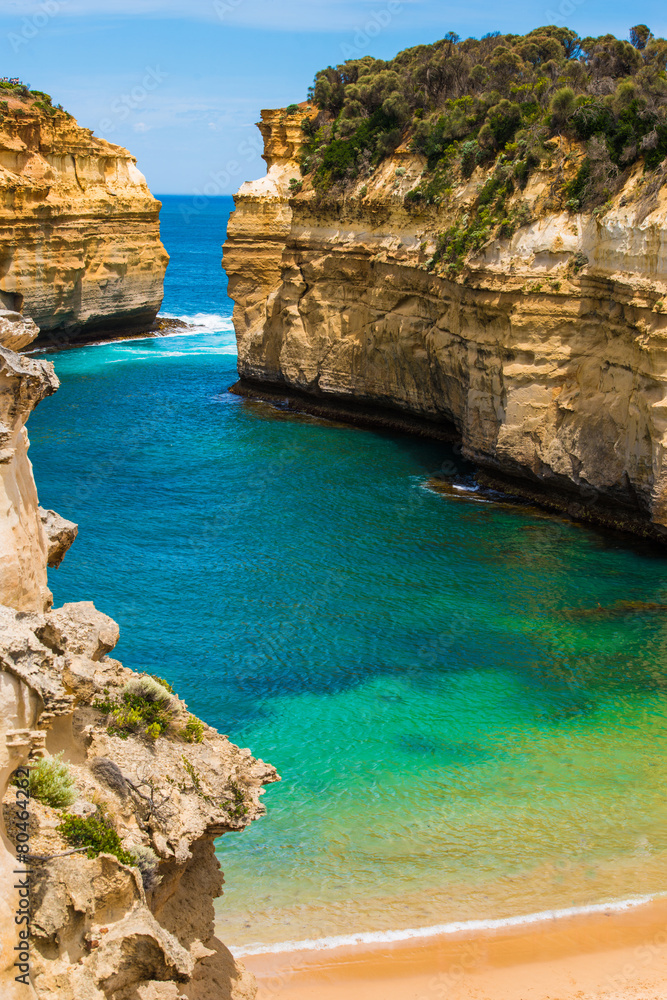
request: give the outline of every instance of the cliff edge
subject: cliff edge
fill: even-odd
[[[0,105],[0,306],[32,319],[40,329],[39,343],[61,345],[95,336],[140,332],[149,329],[162,303],[164,278],[168,257],[159,237],[160,203],[152,196],[133,156],[127,150],[95,137],[90,130],[80,127],[69,114],[52,106],[48,96],[2,90]]]
[[[214,837],[242,829],[265,812],[260,800],[264,784],[278,780],[275,770],[194,717],[164,680],[130,671],[109,656],[119,638],[118,625],[87,601],[53,609],[46,579],[46,564],[57,566],[76,536],[76,525],[39,508],[27,450],[26,419],[38,402],[58,387],[52,364],[18,355],[8,345],[24,347],[38,334],[36,325],[14,313],[0,315],[1,485],[4,511],[0,541],[0,796],[0,994],[10,1000],[251,1000],[256,994],[254,980],[215,936],[213,902],[224,884],[214,850]]]
[[[491,97],[460,97],[445,88],[440,118],[418,109],[413,122],[393,130],[388,150],[371,146],[370,126],[402,97],[393,95],[372,114],[360,106],[386,76],[394,88],[409,57],[418,68],[430,56],[423,45],[383,65],[367,58],[318,75],[328,102],[336,79],[343,80],[336,119],[314,100],[286,109],[261,112],[268,176],[243,185],[236,196],[224,251],[239,351],[239,392],[291,398],[293,405],[456,439],[480,471],[480,479],[576,516],[666,542],[667,524],[667,160],[649,168],[641,149],[662,149],[653,138],[620,156],[621,169],[609,160],[604,190],[591,187],[603,139],[580,142],[555,118],[558,99],[570,101],[571,121],[605,108],[615,129],[626,113],[619,97],[628,81],[618,84],[595,69],[594,59],[562,55],[563,73],[589,73],[586,96],[562,95],[563,77],[535,63],[535,87],[555,95],[546,109],[533,130],[518,131],[526,107]],[[509,51],[504,38],[468,44],[491,46],[487,64],[470,69],[470,80],[494,73]],[[477,114],[475,140],[433,139]],[[516,106],[517,124],[498,150],[487,122],[510,120]],[[432,46],[442,66],[465,55],[467,43]],[[624,58],[641,58],[628,43],[619,43]],[[600,52],[601,40],[586,40],[592,53]],[[663,87],[664,67],[655,78]]]

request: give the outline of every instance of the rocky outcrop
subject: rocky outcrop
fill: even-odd
[[[52,510],[46,510],[40,507],[39,514],[46,535],[48,547],[47,556],[47,565],[51,568],[58,568],[67,552],[77,537],[78,531],[78,525],[62,517]]]
[[[392,413],[396,421],[420,419],[423,433],[452,432],[461,440],[464,454],[495,481],[579,516],[624,527],[661,540],[667,539],[667,230],[667,190],[662,172],[644,175],[638,165],[617,197],[596,214],[574,214],[562,209],[553,194],[556,179],[577,168],[577,150],[555,147],[551,166],[533,175],[525,191],[515,197],[525,205],[523,224],[510,239],[491,241],[454,276],[438,272],[435,238],[463,214],[486,179],[480,168],[436,207],[404,202],[405,194],[419,182],[425,162],[404,147],[345,193],[324,200],[305,184],[301,194],[290,193],[289,180],[300,175],[297,160],[301,116],[314,113],[303,107],[299,113],[262,112],[268,176],[239,189],[224,254],[239,349],[240,392],[293,393],[306,406],[361,407],[367,415]]]
[[[213,902],[224,884],[214,852],[214,837],[241,830],[264,812],[260,799],[264,784],[277,780],[276,771],[193,717],[165,682],[131,672],[109,656],[119,639],[118,625],[87,601],[52,609],[46,583],[46,562],[56,565],[75,536],[77,526],[39,507],[27,453],[26,420],[35,403],[58,387],[51,365],[22,357],[2,346],[0,388],[4,440],[2,452],[4,515],[0,521],[0,794],[4,803],[0,825],[0,994],[10,1000],[252,1000],[256,993],[254,980],[215,936]],[[65,800],[38,788],[25,809],[24,772],[16,769],[55,763],[64,764],[68,788]],[[20,340],[26,323],[18,317],[15,330],[3,333],[9,343]],[[30,937],[15,917],[24,913],[30,891]],[[22,962],[30,966],[29,982],[19,980]]]
[[[80,996],[124,1000],[134,997],[199,1000],[210,997],[244,1000],[254,996],[253,982],[214,935],[213,901],[223,886],[214,850],[213,837],[242,828],[264,812],[259,799],[264,783],[275,780],[275,771],[202,724],[199,742],[188,743],[183,733],[191,717],[177,696],[170,699],[171,724],[166,734],[155,739],[132,733],[111,734],[109,704],[123,704],[123,693],[137,676],[107,655],[119,637],[118,626],[87,602],[43,614],[24,614],[0,607],[0,681],[16,696],[3,699],[4,744],[14,748],[17,734],[22,741],[23,757],[62,754],[75,783],[77,800],[65,810],[33,799],[30,806],[30,845],[32,920],[32,980],[37,997],[72,1000]],[[61,830],[64,815],[101,816],[119,835],[131,861],[120,859],[111,852],[72,854],[72,846]],[[4,811],[10,844],[15,834],[15,788],[6,790]],[[15,751],[8,767],[22,762]],[[142,854],[150,868],[139,866]]]
[[[11,97],[0,118],[0,305],[33,319],[40,329],[40,343],[61,345],[95,336],[141,331],[150,328],[162,302],[164,273],[169,258],[159,239],[159,202],[152,196],[129,151],[93,136],[92,131],[79,127],[71,116],[34,100]]]
[[[47,568],[49,541],[40,514],[36,488],[28,455],[29,442],[25,425],[30,413],[41,400],[55,392],[59,384],[52,364],[19,355],[3,344],[12,344],[24,347],[36,337],[38,330],[34,323],[18,317],[13,322],[5,316],[0,319],[0,603],[24,611],[42,611],[49,607],[52,599],[47,582]]]

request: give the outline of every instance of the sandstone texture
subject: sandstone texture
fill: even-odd
[[[52,510],[46,510],[40,507],[39,511],[40,519],[46,534],[48,544],[47,565],[51,568],[58,568],[66,553],[77,537],[78,531],[78,525],[62,517]]]
[[[34,320],[40,331],[40,343],[61,345],[93,336],[135,332],[150,327],[162,303],[163,280],[168,258],[159,238],[159,203],[152,195],[130,152],[96,137],[67,114],[29,99],[11,98],[0,120],[0,305]]]
[[[230,831],[239,831],[265,812],[260,800],[264,784],[278,780],[275,770],[189,714],[186,705],[163,684],[127,669],[109,656],[119,639],[119,626],[89,602],[70,603],[54,610],[46,582],[46,564],[57,565],[76,536],[76,525],[39,507],[27,451],[25,423],[35,403],[58,388],[52,367],[0,347],[0,394],[3,442],[0,457],[4,508],[0,538],[0,794],[4,803],[0,820],[0,995],[8,1000],[252,1000],[256,994],[255,981],[215,936],[213,899],[221,893],[223,881],[215,855],[213,838]],[[73,785],[67,806],[35,794],[25,813],[12,778],[18,768],[54,760],[65,762]],[[24,863],[30,867],[30,985],[15,981],[18,939]],[[114,835],[117,847],[79,850],[63,825],[67,819],[99,822]],[[148,684],[149,700],[157,690],[165,715],[158,729],[129,714],[128,693],[143,689]],[[24,319],[14,317],[14,331],[0,327],[5,342],[16,343],[27,333]]]
[[[645,176],[639,164],[616,198],[595,214],[574,214],[560,207],[553,195],[556,177],[577,169],[577,149],[555,148],[552,168],[533,174],[523,194],[527,219],[510,239],[490,241],[454,278],[432,266],[437,237],[470,205],[486,177],[480,167],[439,205],[406,205],[404,195],[418,183],[426,162],[404,147],[343,195],[323,199],[305,183],[301,193],[290,192],[289,179],[300,177],[297,155],[302,141],[301,118],[314,112],[303,106],[297,115],[274,110],[261,113],[268,176],[240,187],[224,253],[239,350],[242,391],[294,392],[316,404],[345,403],[422,420],[425,433],[450,428],[462,443],[463,454],[493,478],[576,515],[629,529],[663,541],[667,539],[667,204],[664,168]]]
[[[38,330],[35,324],[16,315],[13,321],[6,315],[0,319],[0,603],[24,611],[42,611],[52,603],[47,581],[47,566],[50,544],[41,516],[28,450],[29,444],[25,424],[34,407],[42,400],[55,392],[59,384],[52,364],[17,354],[5,344],[24,347],[37,336]]]

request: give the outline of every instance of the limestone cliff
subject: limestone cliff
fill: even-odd
[[[2,405],[3,516],[0,537],[0,794],[4,802],[0,825],[0,995],[8,1000],[36,997],[40,1000],[252,1000],[256,992],[253,979],[215,936],[213,902],[223,884],[214,850],[214,837],[242,829],[265,811],[260,802],[263,784],[277,780],[276,771],[190,715],[185,704],[162,682],[130,671],[108,655],[119,640],[119,627],[90,603],[68,604],[54,611],[46,583],[46,563],[57,565],[76,535],[76,526],[39,507],[27,451],[26,420],[33,407],[58,387],[51,364],[22,357],[0,346],[0,401]],[[37,790],[24,811],[23,773],[17,768],[62,765],[66,775],[65,798]],[[33,323],[7,313],[0,318],[2,343],[24,347],[37,332]],[[26,909],[30,900],[30,938],[19,937],[25,926],[15,921]],[[29,952],[30,983],[16,982]],[[29,868],[28,889],[22,870]]]
[[[224,253],[239,349],[240,391],[295,393],[305,406],[363,408],[366,415],[394,413],[396,422],[420,420],[423,433],[453,434],[462,441],[463,453],[494,479],[578,516],[625,527],[664,541],[667,537],[667,211],[664,167],[645,175],[639,162],[617,195],[595,214],[571,213],[553,193],[564,174],[574,176],[582,153],[553,139],[551,158],[513,198],[521,224],[511,237],[490,239],[453,274],[438,266],[437,235],[465,216],[488,177],[481,166],[436,206],[404,198],[421,180],[426,161],[402,145],[374,171],[327,200],[301,179],[297,155],[302,140],[301,120],[316,110],[302,105],[298,112],[268,111],[261,113],[268,177],[243,185],[236,197]]]
[[[168,258],[159,238],[159,204],[151,194],[129,151],[96,137],[67,114],[33,99],[10,96],[0,111],[0,304],[34,320],[40,331],[40,343],[62,344],[96,335],[136,332],[150,327],[162,303],[164,275]]]

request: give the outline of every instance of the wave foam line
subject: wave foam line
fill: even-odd
[[[169,319],[177,319],[189,324],[197,329],[202,329],[212,333],[223,332],[233,332],[234,328],[231,316],[219,314],[212,314],[200,312],[192,315],[176,315],[168,313],[160,313],[158,319],[168,320]],[[185,331],[180,335],[185,335]]]
[[[545,921],[612,911],[620,912],[641,906],[667,894],[662,893],[606,903],[539,912],[531,914],[504,918],[469,920],[409,929],[369,932],[297,941],[287,941],[271,945],[257,944],[236,947],[230,946],[230,950],[235,957],[298,951],[330,950],[341,947],[368,944],[390,943],[473,931],[493,930],[532,924]]]

